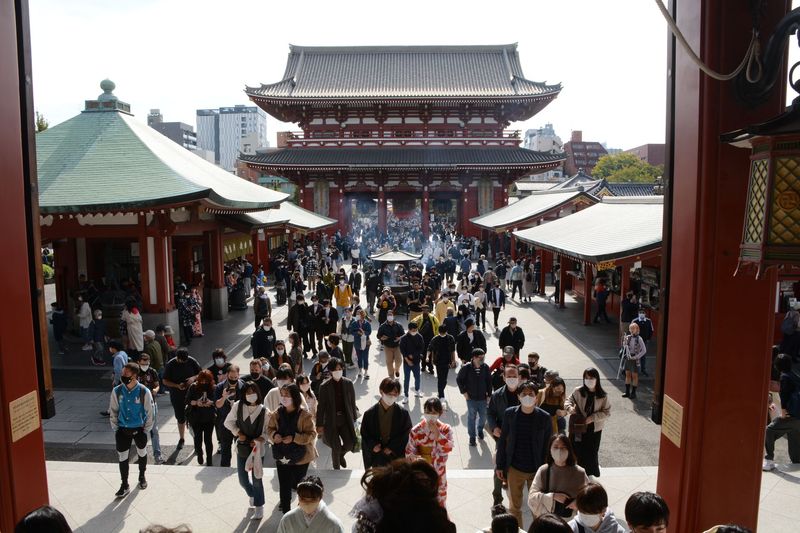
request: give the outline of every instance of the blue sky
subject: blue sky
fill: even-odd
[[[571,130],[583,130],[585,139],[606,142],[609,147],[626,148],[664,140],[667,28],[652,0],[583,0],[480,2],[439,0],[391,2],[341,1],[269,2],[265,0],[117,0],[31,0],[31,20],[35,106],[53,125],[80,113],[84,101],[100,94],[99,81],[107,76],[117,84],[116,96],[131,104],[135,116],[144,121],[150,108],[160,108],[166,120],[195,123],[195,109],[248,103],[242,87],[278,81],[283,73],[289,43],[307,45],[493,44],[518,42],[523,71],[530,80],[564,83],[563,94],[529,122],[512,124],[513,129],[534,128],[551,121],[562,138],[567,141]],[[270,120],[267,133],[274,146],[275,131],[297,129],[294,125]]]

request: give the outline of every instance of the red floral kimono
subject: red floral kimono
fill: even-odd
[[[439,482],[438,499],[441,506],[445,508],[447,492],[446,465],[449,454],[453,449],[453,431],[449,425],[437,420],[439,433],[438,438],[434,440],[427,422],[423,420],[411,429],[405,452],[407,457],[419,457],[431,464],[439,475]]]

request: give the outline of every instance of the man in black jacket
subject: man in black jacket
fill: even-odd
[[[290,332],[294,330],[301,338],[303,346],[303,351],[304,357],[310,349],[315,355],[317,352],[315,345],[314,347],[313,339],[310,334],[310,321],[314,319],[309,315],[309,308],[305,302],[303,294],[299,294],[295,305],[290,308],[287,317],[287,330]]]
[[[415,396],[418,398],[422,396],[420,385],[421,363],[425,354],[426,344],[422,336],[418,331],[417,325],[414,321],[408,324],[408,332],[400,339],[399,346],[400,351],[403,358],[404,382],[404,396],[403,403],[407,404],[409,395],[410,376],[413,372],[415,384]]]
[[[517,395],[517,390],[519,383],[519,377],[517,365],[505,365],[504,372],[504,378],[505,384],[493,392],[488,404],[487,413],[487,429],[497,444],[501,435],[502,424],[505,413],[508,408],[519,405],[519,399]],[[493,505],[503,504],[502,487],[503,481],[496,475],[494,476]]]
[[[515,317],[510,317],[508,324],[501,332],[499,339],[499,346],[501,351],[507,346],[512,346],[514,349],[515,355],[518,359],[519,354],[525,343],[525,337],[522,329],[517,326],[517,321]]]
[[[493,288],[487,289],[487,300],[492,310],[495,330],[498,328],[498,320],[500,311],[505,308],[506,294],[500,287],[500,281],[496,281]]]
[[[265,318],[262,322],[261,326],[253,333],[251,343],[252,350],[254,359],[259,359],[263,357],[271,358],[273,355],[273,351],[276,340],[276,333],[272,326],[272,322],[271,318]]]
[[[509,512],[515,516],[521,525],[523,519],[521,514],[523,489],[526,483],[530,491],[536,472],[545,461],[548,454],[549,439],[552,434],[552,422],[547,412],[536,407],[537,388],[533,383],[527,382],[518,387],[519,406],[511,407],[505,411],[500,435],[496,450],[496,475],[502,480],[506,478],[510,503]]]
[[[317,351],[322,350],[322,341],[324,336],[323,327],[321,320],[321,312],[323,308],[319,301],[318,295],[314,294],[311,298],[311,304],[308,308],[308,314],[309,318],[308,322],[309,334],[309,339],[312,344],[312,352],[316,355]],[[314,344],[316,341],[316,349],[314,349]]]
[[[352,266],[352,270],[348,277],[348,282],[354,294],[358,294],[360,292],[362,284],[362,275],[358,269],[358,265],[354,263]]]
[[[375,303],[381,284],[381,275],[379,271],[373,268],[366,277],[365,287],[366,289],[367,307],[368,315],[373,315]]]
[[[356,442],[355,421],[358,417],[358,411],[355,401],[355,391],[352,381],[343,376],[344,368],[344,362],[340,359],[332,358],[328,366],[332,377],[324,381],[320,386],[316,417],[317,431],[322,437],[323,442],[331,448],[332,464],[335,470],[347,467],[345,454],[353,451]]]
[[[387,313],[387,320],[378,327],[377,337],[383,347],[387,366],[388,376],[398,378],[402,362],[402,357],[399,347],[399,343],[405,332],[402,326],[395,321],[393,312]]]
[[[366,469],[376,466],[383,466],[396,459],[405,457],[405,450],[412,425],[408,411],[396,403],[400,393],[401,386],[399,381],[395,378],[388,377],[383,379],[379,388],[382,397],[377,404],[365,411],[362,420],[361,429],[363,462]]]
[[[484,334],[476,330],[474,322],[472,318],[465,319],[466,330],[460,333],[456,338],[456,351],[459,358],[466,364],[469,360],[474,349],[478,348],[486,352],[487,346]]]
[[[438,334],[433,338],[428,345],[428,351],[427,356],[428,364],[433,364],[436,368],[438,397],[444,401],[444,391],[447,384],[449,370],[456,367],[455,355],[456,351],[456,343],[452,336],[447,333],[446,326],[440,324]]]
[[[472,354],[472,363],[463,365],[457,374],[457,383],[460,391],[467,401],[468,411],[468,424],[469,446],[476,446],[476,437],[483,441],[484,436],[483,429],[485,422],[487,401],[492,393],[489,367],[484,363],[485,353],[482,349],[475,349]],[[476,429],[476,414],[478,424]]]

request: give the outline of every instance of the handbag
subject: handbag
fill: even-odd
[[[558,501],[554,499],[553,501],[554,505],[551,513],[564,518],[568,518],[572,516],[573,512],[568,506],[568,503],[563,503]],[[551,470],[552,466],[548,464],[544,492],[549,494],[550,480]]]
[[[579,435],[585,433],[587,430],[586,418],[583,414],[575,413],[570,415],[568,424],[569,428],[569,433],[570,435],[574,434]]]
[[[356,422],[354,427],[355,435],[355,440],[353,448],[353,453],[360,453],[362,446],[362,440],[360,430],[360,423]]]
[[[276,463],[283,465],[295,465],[304,458],[306,451],[304,446],[298,444],[294,442],[288,443],[277,443],[272,445],[272,453]],[[291,414],[287,413],[284,407],[279,407],[277,414],[277,428],[276,433],[282,436],[295,435],[296,433],[300,412],[296,411]]]

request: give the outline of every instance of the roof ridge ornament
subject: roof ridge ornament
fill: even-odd
[[[130,109],[130,105],[120,100],[112,93],[116,87],[114,82],[107,78],[100,82],[100,87],[104,92],[98,96],[96,100],[86,100],[84,112],[100,112],[119,111],[131,115]]]

